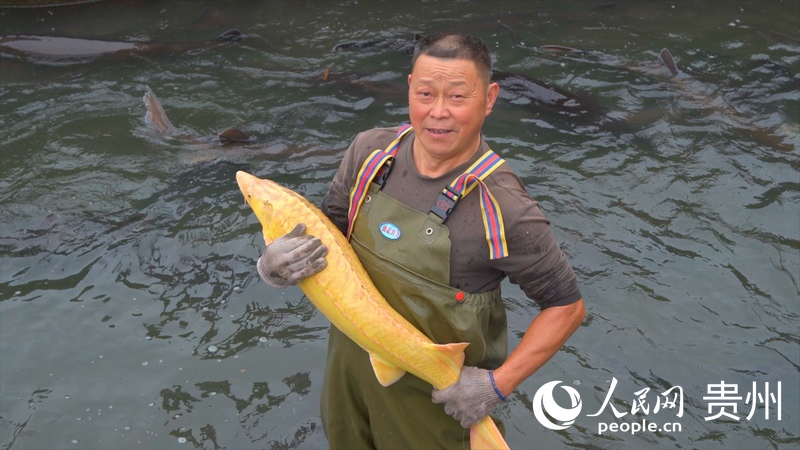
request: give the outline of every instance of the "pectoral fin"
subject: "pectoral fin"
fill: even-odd
[[[402,369],[396,366],[390,364],[378,357],[370,353],[370,360],[375,374],[380,384],[385,387],[390,386],[401,378],[406,372]]]

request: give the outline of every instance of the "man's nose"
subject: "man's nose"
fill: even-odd
[[[434,118],[445,118],[449,116],[449,105],[445,96],[438,96],[434,101],[429,112],[429,115]]]

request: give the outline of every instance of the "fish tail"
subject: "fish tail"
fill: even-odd
[[[470,428],[470,444],[471,450],[508,450],[509,448],[502,435],[493,420],[488,416],[480,422]]]

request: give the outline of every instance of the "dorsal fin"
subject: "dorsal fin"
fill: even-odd
[[[455,372],[460,373],[465,358],[464,349],[470,344],[465,342],[460,343],[440,344],[433,344],[437,351],[438,351],[444,355]]]
[[[670,52],[667,48],[663,48],[660,53],[660,60],[670,72],[673,76],[678,75],[679,70],[675,61]]]

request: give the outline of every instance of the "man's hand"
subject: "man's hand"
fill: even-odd
[[[300,223],[293,230],[269,244],[257,262],[257,271],[264,282],[273,287],[280,288],[295,285],[304,278],[315,274],[325,268],[327,264],[325,257],[327,253],[327,249],[318,238],[305,234],[305,224]]]
[[[462,367],[459,381],[442,390],[434,389],[432,395],[433,403],[443,403],[445,412],[455,418],[465,428],[469,428],[484,419],[498,403],[505,399],[500,396],[493,384],[492,375],[489,370],[469,366]]]

